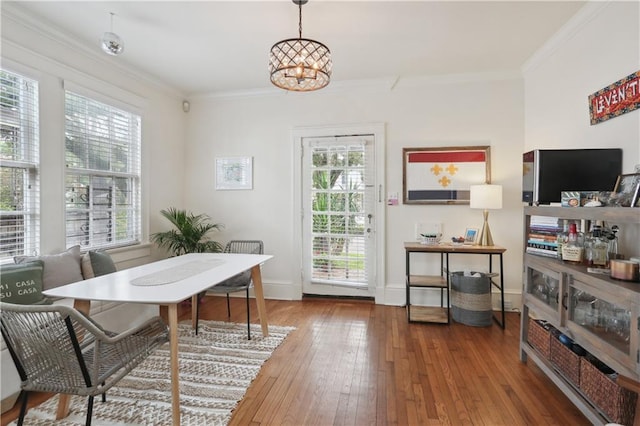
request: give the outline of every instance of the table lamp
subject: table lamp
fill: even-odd
[[[484,246],[490,246],[494,245],[488,222],[488,209],[502,209],[502,185],[483,184],[481,185],[470,185],[470,207],[474,209],[483,209],[484,221],[478,244]]]

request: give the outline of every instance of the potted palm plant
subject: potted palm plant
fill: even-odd
[[[172,207],[160,212],[163,216],[172,223],[175,229],[167,231],[155,233],[151,235],[151,240],[160,247],[166,249],[174,256],[178,256],[189,253],[221,252],[223,249],[222,245],[216,241],[209,239],[208,235],[211,231],[221,229],[224,225],[216,223],[212,223],[210,217],[205,214],[200,214],[196,215],[185,210],[180,210]]]

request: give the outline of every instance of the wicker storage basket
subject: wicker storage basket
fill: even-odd
[[[452,272],[450,276],[451,280],[451,301],[452,317],[454,321],[471,326],[483,327],[492,325],[492,308],[490,275],[482,273],[477,273],[481,276],[465,276],[463,272]]]
[[[552,363],[560,372],[564,377],[577,386],[580,386],[580,371],[581,357],[559,341],[555,336],[550,339],[550,359]]]
[[[583,358],[580,368],[580,390],[604,413],[608,420],[620,424],[629,425],[633,424],[636,403],[638,394],[621,387],[588,360]]]
[[[550,359],[550,331],[544,328],[544,326],[536,320],[532,318],[529,318],[529,323],[527,341],[546,359]]]

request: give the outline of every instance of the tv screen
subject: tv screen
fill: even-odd
[[[569,149],[567,150],[535,150],[523,154],[523,201],[533,204],[547,204],[561,201],[561,191],[612,191],[615,185],[617,177],[622,173],[622,149]]]

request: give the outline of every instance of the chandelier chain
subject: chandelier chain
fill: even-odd
[[[298,3],[299,7],[299,39],[303,38],[302,37],[302,2],[300,2]]]

